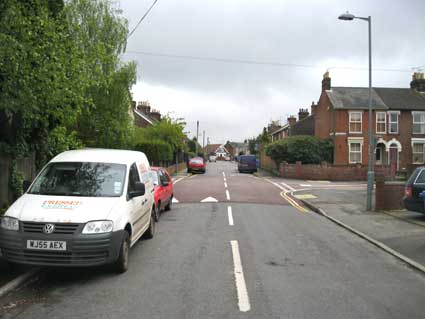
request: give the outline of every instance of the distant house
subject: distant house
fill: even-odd
[[[231,155],[234,157],[239,156],[240,153],[247,154],[249,154],[249,148],[248,143],[234,142],[230,142],[231,147],[232,145],[233,151]]]
[[[217,160],[223,160],[227,157],[229,157],[232,155],[231,154],[226,148],[224,144],[208,144],[205,148],[205,153],[209,156],[213,155],[216,156],[217,156]]]
[[[299,109],[298,115],[298,119],[294,116],[288,117],[286,124],[282,126],[275,130],[272,130],[270,134],[272,143],[285,138],[289,136],[304,135],[315,135],[315,117],[314,113],[317,106],[313,101],[311,108],[311,115],[308,110],[309,109],[303,108]]]
[[[133,102],[134,107],[133,112],[134,120],[134,124],[139,127],[144,128],[154,124],[157,121],[161,121],[161,115],[159,111],[152,109],[151,111],[151,107],[148,101],[141,101],[136,106],[136,102]]]
[[[373,132],[376,144],[374,159],[376,164],[391,165],[394,170],[401,169],[407,169],[415,165],[425,163],[425,81],[423,73],[414,73],[409,88],[372,88],[373,121]],[[342,165],[353,164],[359,164],[368,165],[368,99],[369,89],[364,87],[332,87],[329,73],[325,72],[322,82],[322,90],[319,102],[315,110],[315,135],[324,138],[332,138],[334,145],[334,164]]]

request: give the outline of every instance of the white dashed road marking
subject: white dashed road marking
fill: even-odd
[[[225,189],[226,188],[228,188],[227,182],[224,182]]]
[[[239,249],[238,241],[233,240],[229,242],[231,245],[233,258],[235,279],[237,291],[239,311],[243,312],[248,312],[251,308],[248,293],[244,276],[243,271]]]
[[[233,214],[232,213],[232,207],[230,206],[228,206],[228,216],[229,224],[230,226],[234,226]]]
[[[226,190],[226,196],[227,200],[230,200],[230,195],[228,190]]]

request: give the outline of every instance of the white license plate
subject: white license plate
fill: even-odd
[[[42,250],[43,250],[66,251],[66,242],[64,241],[55,241],[35,240],[27,240],[27,249]]]

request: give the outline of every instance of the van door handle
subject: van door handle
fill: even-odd
[[[146,199],[142,202],[142,207],[146,202],[147,204],[147,199]]]

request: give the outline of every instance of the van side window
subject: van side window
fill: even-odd
[[[137,167],[135,163],[130,167],[129,175],[128,190],[128,192],[134,191],[135,189],[135,183],[140,181],[140,180]]]

